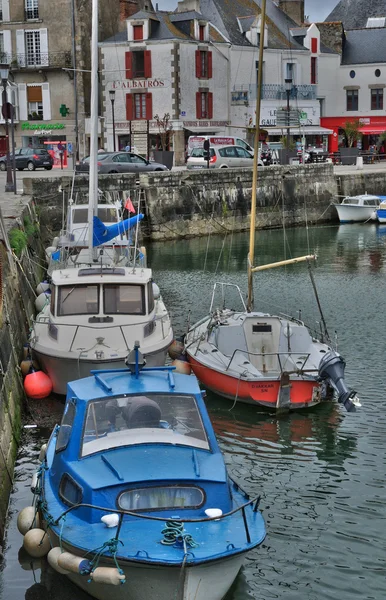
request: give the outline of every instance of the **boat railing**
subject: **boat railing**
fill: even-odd
[[[262,369],[263,373],[268,371],[264,362],[265,357],[276,357],[278,362],[281,375],[285,372],[288,374],[295,374],[311,372],[317,372],[318,369],[304,369],[310,354],[305,355],[304,353],[290,351],[278,353],[274,352],[268,353],[256,353],[241,349],[235,349],[232,354],[225,370],[228,371],[237,353],[241,353],[245,359],[246,355],[250,362],[250,357],[254,357],[261,358],[263,367]],[[290,371],[286,370],[282,364],[282,360],[283,356],[287,359],[291,358],[296,365],[295,357],[302,357],[302,365]]]
[[[250,534],[245,510],[249,506],[253,505],[253,512],[257,512],[262,497],[257,496],[236,507],[230,511],[221,515],[212,517],[207,516],[194,519],[190,518],[184,518],[184,519],[166,516],[160,517],[153,515],[140,513],[136,511],[118,509],[114,508],[114,513],[120,514],[115,538],[118,540],[124,517],[129,516],[138,519],[143,519],[153,521],[165,522],[171,520],[177,523],[201,523],[224,520],[238,513],[241,513],[245,530],[247,543],[251,542]],[[72,506],[65,510],[54,522],[55,525],[59,525],[60,521],[65,518],[68,513],[81,508],[87,508],[111,514],[111,508],[103,507],[86,503],[81,503]],[[233,482],[233,485],[238,489],[237,483]]]
[[[217,288],[220,288],[221,292],[223,307],[225,307],[225,296],[226,288],[232,288],[236,289],[239,295],[244,311],[247,311],[246,306],[243,297],[242,293],[238,285],[230,283],[224,282],[215,282],[212,293],[211,301],[209,311],[210,314],[212,314],[215,297]]]

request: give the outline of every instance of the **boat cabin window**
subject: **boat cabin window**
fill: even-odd
[[[379,200],[376,198],[369,198],[371,199],[366,199],[363,201],[363,205],[366,206],[378,206],[379,204]]]
[[[342,204],[358,205],[359,203],[359,199],[354,197],[350,198],[344,198]]]
[[[140,285],[112,285],[104,285],[103,291],[104,297],[104,310],[105,314],[142,314],[140,315],[146,314],[145,305],[145,301],[144,286]]]
[[[180,445],[209,450],[209,443],[194,396],[189,395],[165,394],[154,393],[145,395],[127,396],[92,401],[88,405],[82,441],[81,456],[85,456],[108,449],[146,443]]]
[[[87,314],[99,314],[99,285],[67,285],[58,287],[58,302],[57,315],[61,316]]]
[[[131,490],[124,492],[119,496],[118,501],[119,508],[123,510],[133,511],[140,510],[144,511],[149,510],[159,510],[177,508],[198,508],[203,504],[205,499],[204,492],[199,488],[192,486],[180,486],[175,486],[150,487]]]
[[[101,221],[105,223],[113,223],[117,222],[117,211],[115,207],[109,206],[104,207],[98,207],[98,216]],[[74,208],[72,212],[72,224],[83,224],[88,223],[88,207],[83,207],[81,208]]]
[[[73,401],[69,400],[66,405],[64,411],[59,431],[57,437],[55,450],[58,452],[65,450],[68,444],[70,437],[75,416],[75,405]]]
[[[82,489],[74,480],[71,476],[65,473],[62,477],[60,483],[59,490],[59,494],[65,503],[71,506],[82,503],[83,494]]]

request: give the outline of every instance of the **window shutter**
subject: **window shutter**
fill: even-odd
[[[195,55],[196,73],[196,78],[201,78],[201,60],[200,51],[198,50],[196,50]]]
[[[51,120],[51,109],[50,94],[49,83],[42,83],[42,92],[43,114],[43,119],[46,120]]]
[[[9,1],[10,0],[2,0],[2,4],[3,22],[6,22],[10,21]]]
[[[212,78],[212,53],[210,50],[207,54],[208,66],[208,79]]]
[[[127,94],[126,97],[126,120],[131,121],[133,120],[133,95],[131,94]]]
[[[40,34],[40,41],[41,61],[41,65],[46,66],[50,65],[49,64],[48,51],[48,33],[46,27],[45,29],[41,29],[39,30]]]
[[[153,115],[152,110],[153,112],[152,105],[152,93],[147,93],[146,96],[146,118],[147,120],[151,120],[153,117]]]
[[[144,50],[144,74],[145,78],[151,78],[152,76],[151,56],[151,52],[150,50],[146,50],[145,52]]]
[[[208,95],[208,119],[212,119],[213,117],[213,93],[209,92]]]
[[[28,119],[27,100],[27,87],[25,83],[19,83],[18,86],[18,95],[19,113],[19,117],[20,121],[26,120]]]
[[[12,52],[11,35],[11,31],[9,30],[3,30],[3,42],[5,58],[6,59],[2,59],[2,62],[11,63],[12,59]]]
[[[28,85],[27,88],[27,98],[28,102],[41,102],[43,101],[42,96],[42,86],[40,85]]]
[[[25,49],[25,42],[24,31],[23,29],[21,30],[17,30],[16,33],[16,45],[17,61],[19,65],[20,66],[25,66],[26,62]]]
[[[125,63],[126,75],[126,79],[132,79],[133,77],[132,64],[132,52],[126,52],[125,55]],[[127,119],[130,120],[132,119]]]
[[[311,52],[313,53],[317,53],[318,51],[318,39],[316,38],[311,38]]]
[[[143,40],[143,25],[134,25],[133,28],[133,37],[134,41]]]
[[[201,119],[202,118],[201,107],[201,94],[202,93],[198,92],[196,94],[196,117],[197,119]]]

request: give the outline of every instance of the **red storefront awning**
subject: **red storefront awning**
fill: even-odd
[[[375,135],[383,133],[386,129],[386,125],[367,125],[366,126],[362,126],[359,130],[362,134],[367,135]]]

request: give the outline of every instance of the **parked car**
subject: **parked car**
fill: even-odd
[[[166,166],[160,163],[149,161],[137,154],[129,152],[98,152],[98,173],[131,173],[151,171],[159,171],[170,170]],[[86,156],[76,167],[76,172],[89,172],[90,164],[89,165],[90,157]]]
[[[23,148],[15,150],[15,165],[18,170],[24,170],[26,167],[29,171],[33,171],[37,168],[43,168],[47,170],[51,170],[53,166],[53,158],[45,148]],[[6,155],[0,157],[0,171],[6,171]],[[13,153],[10,153],[11,165],[13,160]]]
[[[253,166],[253,155],[242,147],[233,145],[227,146],[211,146],[209,152],[210,153],[209,168],[251,167]],[[187,161],[187,169],[203,169],[207,168],[207,161],[204,157],[204,148],[193,148],[192,152]],[[260,158],[258,162],[258,166],[265,166]]]
[[[243,148],[249,152],[253,155],[254,151],[253,147],[249,145],[246,141],[240,138],[231,136],[200,135],[196,135],[192,136],[189,136],[188,140],[187,149],[187,158],[191,155],[193,148],[203,148],[204,141],[209,139],[210,145],[217,146],[224,146],[235,145]]]

